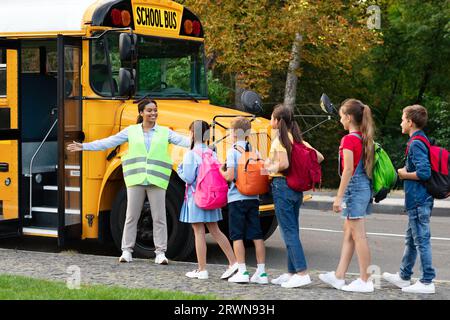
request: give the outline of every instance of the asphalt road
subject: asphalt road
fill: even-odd
[[[339,260],[342,238],[342,229],[343,219],[329,211],[322,211],[301,209],[300,222],[302,243],[309,268],[322,271],[330,271],[335,270]],[[372,257],[372,264],[379,266],[381,272],[389,272],[394,273],[398,271],[404,248],[404,235],[408,220],[406,215],[380,214],[374,214],[367,218],[366,225]],[[432,217],[431,222],[432,248],[433,262],[437,275],[436,280],[450,281],[450,217]],[[266,241],[266,264],[272,268],[283,269],[288,268],[284,243],[280,236],[279,229]],[[227,263],[225,257],[218,246],[209,237],[208,242],[208,263]],[[251,267],[255,266],[256,262],[253,248],[248,248],[248,260],[247,264]],[[348,271],[352,273],[359,273],[356,254]],[[419,258],[416,263],[415,270],[413,277],[420,277],[420,263]]]
[[[330,211],[311,210],[302,208],[300,216],[301,237],[309,268],[321,271],[330,271],[335,269],[339,259],[342,237],[342,219]],[[380,267],[380,272],[397,272],[399,267],[404,248],[404,235],[407,223],[407,215],[381,214],[374,214],[367,218],[367,229],[372,258],[372,264]],[[432,246],[433,261],[437,274],[437,280],[450,281],[450,217],[432,217],[431,222]],[[59,252],[55,240],[44,238],[24,238],[20,239],[0,239],[0,247],[21,250],[53,252]],[[284,244],[278,229],[266,242],[267,257],[266,261],[267,267],[286,270],[286,253]],[[112,244],[100,246],[96,241],[83,241],[75,246],[72,250],[80,253],[113,256],[118,256],[118,252]],[[227,264],[226,258],[211,236],[207,234],[208,244],[208,263],[221,264]],[[251,271],[256,264],[253,247],[247,249],[248,256],[247,263]],[[349,273],[359,273],[356,254],[349,269]],[[418,259],[413,277],[418,277],[420,264]]]

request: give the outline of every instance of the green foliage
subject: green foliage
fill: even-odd
[[[230,96],[231,90],[226,86],[217,78],[214,77],[212,71],[208,71],[208,91],[210,100],[212,104],[220,106],[225,106],[230,104]]]

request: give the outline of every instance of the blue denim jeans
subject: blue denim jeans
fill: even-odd
[[[299,212],[303,199],[303,193],[294,191],[287,186],[286,178],[274,178],[272,181],[272,190],[275,208],[275,213],[280,227],[281,235],[285,243],[287,249],[288,267],[288,272],[293,273],[305,271],[307,268],[306,260],[300,239],[299,230]]]
[[[431,204],[427,204],[407,211],[409,219],[408,228],[406,234],[405,245],[405,249],[400,268],[400,275],[403,280],[410,280],[413,273],[413,269],[417,256],[418,252],[420,256],[421,266],[421,273],[422,273],[420,281],[425,284],[430,284],[436,275],[432,263],[432,257],[430,227],[430,218],[433,205]]]

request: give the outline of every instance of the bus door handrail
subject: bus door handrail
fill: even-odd
[[[33,175],[32,168],[33,166],[33,162],[36,156],[40,151],[43,145],[46,141],[51,132],[59,120],[56,117],[56,119],[49,130],[44,138],[33,155],[30,162],[29,171],[29,180],[30,178],[29,185],[29,214],[24,217],[27,218],[32,218],[32,193]],[[51,114],[55,114],[57,110],[56,108],[53,108]]]

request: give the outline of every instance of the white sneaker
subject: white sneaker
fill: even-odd
[[[164,253],[159,253],[158,255],[157,253],[155,260],[155,264],[166,265],[168,264],[168,259],[166,258]]]
[[[221,279],[226,279],[233,275],[238,269],[238,263],[235,263],[230,267],[222,274]]]
[[[261,273],[255,272],[251,278],[250,281],[251,283],[264,284],[269,284],[268,277],[267,273]]]
[[[434,283],[426,284],[421,283],[419,280],[416,283],[407,287],[402,288],[402,292],[409,293],[431,294],[434,294],[435,292],[435,287]]]
[[[355,280],[348,285],[344,285],[341,289],[341,290],[349,292],[369,293],[374,291],[374,287],[373,283],[370,279],[366,282],[362,281],[362,279],[358,278],[359,279]]]
[[[319,277],[320,280],[329,285],[339,290],[345,285],[345,280],[343,279],[338,279],[336,276],[334,270],[333,272],[329,272],[324,274],[320,274]]]
[[[119,262],[126,262],[124,263],[132,262],[132,256],[131,252],[124,250],[122,253],[121,257],[119,258]]]
[[[202,280],[208,279],[209,275],[207,270],[199,271],[200,270],[196,270],[189,272],[185,274],[187,277],[192,278],[196,278]]]
[[[288,281],[282,283],[281,286],[284,288],[294,288],[304,286],[312,283],[309,275],[306,275],[302,276],[297,274],[293,274]]]
[[[410,280],[404,280],[400,277],[399,273],[393,274],[385,272],[382,274],[382,278],[392,284],[400,288],[404,288],[412,285]]]
[[[286,273],[285,273],[276,278],[271,280],[271,283],[277,285],[281,285],[283,283],[288,281],[292,276],[292,274]]]
[[[243,272],[245,273],[240,273],[238,272],[229,278],[228,277],[228,282],[237,283],[249,283],[249,272],[247,271]]]

